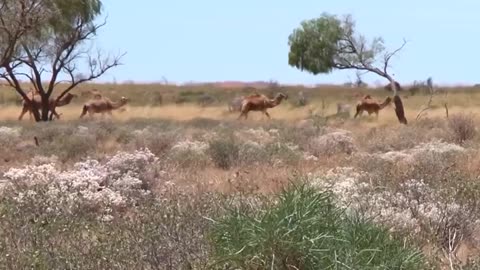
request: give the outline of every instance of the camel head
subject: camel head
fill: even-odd
[[[130,100],[124,96],[122,96],[120,100],[122,103],[126,103]]]
[[[391,97],[387,97],[384,102],[385,106],[387,106],[391,104],[392,98]]]
[[[79,96],[76,94],[67,93],[66,96],[67,97],[73,99],[71,98],[76,98]]]
[[[288,95],[283,93],[278,93],[275,97],[275,99],[280,101],[284,99],[286,100],[288,99]]]
[[[58,100],[53,101],[57,104],[54,105],[60,107],[63,106],[64,106],[70,103],[72,99],[77,97],[77,95],[75,94],[67,93],[65,96]]]
[[[379,104],[381,110],[382,109],[386,107],[391,104],[392,99],[391,97],[387,97],[383,103]]]

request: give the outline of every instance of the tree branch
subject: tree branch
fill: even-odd
[[[111,62],[108,58],[103,60],[100,57],[100,52],[98,52],[97,59],[89,58],[90,65],[89,63],[90,69],[90,74],[86,77],[77,79],[74,73],[76,67],[64,67],[64,69],[69,75],[71,79],[70,84],[57,98],[57,101],[61,99],[65,95],[72,89],[78,85],[85,82],[94,80],[100,77],[104,74],[110,69],[123,64],[119,61],[126,53],[120,54],[122,55],[116,56]],[[99,64],[94,64],[94,60]],[[98,70],[97,68],[98,65]]]
[[[407,43],[406,39],[403,39],[403,42],[401,46],[392,52],[390,53],[386,53],[384,59],[384,73],[387,73],[387,70],[389,62],[391,58],[392,57],[403,49]]]
[[[421,111],[420,110],[416,117],[416,121],[417,119],[418,121],[423,113],[431,108],[431,103],[432,103],[435,92],[434,87],[433,89],[433,84],[431,83],[431,79],[430,77],[427,81],[429,92],[430,93],[429,98],[426,105],[424,107]]]

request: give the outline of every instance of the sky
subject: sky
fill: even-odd
[[[435,83],[452,85],[480,83],[480,71],[477,67],[480,45],[480,15],[480,1],[476,0],[404,0],[398,1],[360,0],[248,0],[236,1],[214,0],[177,0],[173,1],[143,0],[132,1],[104,0],[104,13],[107,17],[107,23],[99,32],[95,42],[105,51],[113,53],[126,52],[122,60],[123,65],[110,70],[100,81],[112,81],[159,82],[165,80],[176,83],[224,81],[274,81],[287,84],[313,84],[330,83],[341,84],[355,79],[355,72],[337,71],[327,74],[313,75],[298,70],[288,65],[288,37],[301,21],[318,17],[324,12],[340,15],[351,14],[355,20],[357,31],[369,38],[380,36],[384,38],[387,49],[393,50],[402,44],[403,38],[408,41],[407,45],[391,62],[391,72],[399,82],[407,83],[432,77]],[[363,79],[369,83],[387,82],[375,75],[367,75]]]

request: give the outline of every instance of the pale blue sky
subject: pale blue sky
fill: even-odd
[[[107,25],[100,32],[97,41],[102,48],[111,52],[126,51],[123,61],[124,65],[111,70],[102,80],[111,81],[115,78],[118,83],[127,80],[146,82],[161,81],[163,76],[170,81],[179,83],[191,81],[197,82],[235,80],[243,81],[274,80],[283,83],[313,84],[320,83],[342,83],[356,76],[348,72],[336,72],[314,76],[288,66],[288,36],[303,20],[318,17],[323,12],[338,14],[352,14],[357,23],[357,29],[368,37],[383,36],[389,49],[401,45],[403,37],[409,41],[406,47],[392,62],[395,78],[403,83],[432,76],[435,83],[460,84],[480,83],[480,69],[476,68],[480,57],[480,0],[441,1],[425,0],[380,1],[338,0],[325,1],[315,0],[250,0],[236,1],[214,0],[178,0],[170,1],[148,0],[126,1],[120,0],[104,0],[105,13],[108,17]],[[375,76],[366,76],[369,83],[381,79]]]

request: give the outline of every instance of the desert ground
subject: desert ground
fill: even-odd
[[[26,114],[21,122],[17,120],[21,110],[21,100],[11,89],[0,89],[0,183],[3,196],[0,200],[1,253],[0,264],[17,269],[32,267],[36,269],[105,269],[114,266],[121,269],[308,269],[313,265],[328,265],[335,269],[369,269],[374,265],[384,265],[380,269],[479,269],[480,239],[480,138],[477,131],[480,102],[480,89],[470,87],[436,87],[433,94],[425,89],[400,91],[409,125],[401,125],[396,118],[393,103],[380,110],[378,118],[366,113],[354,119],[356,104],[367,94],[380,103],[393,93],[381,89],[323,86],[308,88],[288,86],[263,87],[173,86],[157,84],[85,84],[71,91],[78,96],[70,104],[56,108],[62,118],[48,123],[36,123]],[[236,120],[241,112],[228,110],[228,103],[236,96],[251,94],[255,90],[272,98],[279,92],[287,93],[289,98],[270,110],[271,120],[258,112],[250,112],[248,119]],[[96,89],[115,102],[124,96],[130,101],[110,115],[79,118],[84,103],[92,98],[90,89]],[[337,103],[350,104],[350,113],[337,114]],[[322,263],[311,260],[322,251]],[[299,92],[304,94],[306,103],[300,103]],[[325,238],[312,237],[323,233]]]

